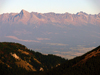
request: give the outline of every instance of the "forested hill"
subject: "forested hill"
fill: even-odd
[[[63,63],[68,60],[65,60],[65,59],[58,56],[52,55],[53,54],[44,55],[38,52],[36,52],[32,50],[29,49],[23,45],[22,45],[18,43],[4,42],[0,42],[0,74],[5,75],[5,74],[8,75],[8,74],[10,75],[14,74],[14,75],[16,74],[17,75],[21,74],[19,75],[23,74],[22,75],[29,73],[28,72],[36,73],[42,71],[46,71],[55,67],[56,67],[62,63]]]
[[[18,43],[2,42],[0,44],[0,75],[100,75],[100,46],[99,46],[96,48],[88,52],[83,55],[70,60],[65,60],[65,59],[51,54],[45,55],[42,54],[38,52],[36,52],[25,47],[25,46]]]
[[[98,47],[90,51],[83,55],[70,60],[69,60],[63,64],[59,66],[58,67],[51,70],[45,73],[44,75],[100,75],[100,46],[98,46]]]

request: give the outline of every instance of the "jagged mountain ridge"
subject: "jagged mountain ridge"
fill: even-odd
[[[64,56],[66,57],[64,58],[72,58],[76,56],[78,56],[72,52],[74,52],[74,47],[79,48],[81,49],[80,50],[84,49],[84,51],[80,51],[76,50],[77,54],[81,54],[86,52],[88,47],[91,51],[91,48],[95,47],[99,44],[100,40],[100,14],[93,15],[85,13],[86,12],[79,12],[75,14],[66,13],[62,14],[52,13],[41,13],[33,12],[29,13],[28,11],[23,10],[22,9],[20,13],[9,13],[1,14],[0,17],[0,36],[1,42],[7,41],[8,42],[18,42],[22,44],[24,44],[29,48],[31,48],[37,51],[38,50],[43,53],[47,54],[49,53],[59,55],[63,57]],[[83,48],[80,48],[81,46]],[[70,54],[67,53],[71,52],[70,53]],[[67,56],[64,55],[69,55]]]
[[[0,42],[0,66],[3,65],[5,65],[5,68],[4,66],[0,68],[2,69],[6,68],[8,68],[4,70],[6,70],[9,71],[7,70],[11,71],[12,69],[12,73],[14,71],[18,72],[19,71],[20,73],[20,69],[24,71],[26,70],[26,72],[31,71],[45,71],[54,67],[56,67],[63,62],[67,61],[65,59],[51,54],[47,55],[44,55],[38,52],[35,52],[25,47],[25,46],[18,43],[4,42]]]
[[[30,25],[35,24],[39,25],[44,24],[51,24],[49,23],[54,24],[62,24],[71,25],[69,24],[77,25],[81,25],[79,24],[84,25],[91,24],[95,25],[100,24],[100,13],[98,14],[93,15],[82,12],[79,12],[75,14],[66,13],[62,14],[50,13],[41,13],[33,12],[29,13],[28,11],[23,10],[22,9],[20,13],[9,13],[11,14],[7,13],[8,14],[4,13],[6,14],[1,14],[0,17],[0,23],[2,24],[6,23],[7,25],[7,23],[12,25],[13,24],[20,24],[21,23],[27,25],[32,24]]]

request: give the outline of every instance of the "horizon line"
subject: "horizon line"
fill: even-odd
[[[68,13],[71,14],[84,13],[92,15],[100,14],[100,12],[98,13],[91,14],[83,11],[80,11],[75,13],[63,12],[65,13],[55,12],[50,11],[52,12],[46,12],[42,13],[44,12],[40,12],[32,11],[30,12],[24,9],[23,9],[19,12],[8,12],[0,13],[0,15],[5,14],[15,13],[19,13],[23,10],[27,12],[32,13],[32,12],[44,14],[51,13],[60,14],[64,14]]]

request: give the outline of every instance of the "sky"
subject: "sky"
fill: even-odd
[[[100,5],[100,0],[0,0],[0,14],[7,13],[18,13],[23,9],[30,12],[46,13],[50,12],[59,13],[66,13],[66,12],[70,13],[74,14],[72,13],[76,14],[76,13],[81,11],[85,12],[89,14],[96,14],[100,13],[100,7],[99,9]]]

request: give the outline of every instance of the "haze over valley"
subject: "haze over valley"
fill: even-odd
[[[86,12],[77,12],[76,14],[72,14],[67,12],[62,14],[54,13],[53,12],[47,13],[29,12],[25,10],[22,10],[18,13],[5,13],[0,15],[0,41],[3,42],[17,42],[23,44],[29,48],[40,52],[44,54],[54,54],[62,57],[67,58],[69,59],[83,54],[88,51],[93,49],[98,46],[99,46],[100,42],[100,13],[94,15],[85,13]]]

